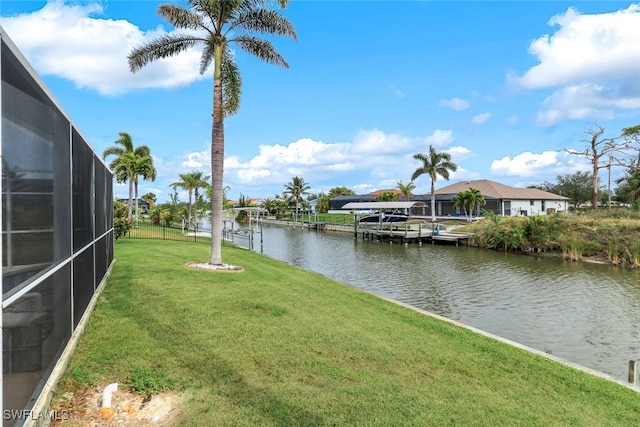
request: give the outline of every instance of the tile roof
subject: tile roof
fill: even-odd
[[[384,189],[382,190],[377,190],[370,193],[367,195],[373,196],[377,196],[381,195],[385,193],[402,194],[400,190],[398,189]]]
[[[522,188],[512,187],[489,180],[476,180],[472,181],[462,181],[444,187],[434,191],[436,195],[454,195],[472,188],[477,189],[485,198],[506,199],[510,199],[515,200],[519,199],[554,200],[568,200],[570,198],[534,188]]]

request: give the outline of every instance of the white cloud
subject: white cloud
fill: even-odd
[[[508,80],[517,87],[528,89],[557,89],[554,93],[546,99],[538,118],[539,123],[546,126],[553,125],[563,120],[612,118],[619,109],[640,109],[640,83],[638,79],[640,72],[640,4],[632,4],[628,8],[614,12],[599,14],[585,15],[572,8],[550,19],[549,25],[557,28],[554,34],[541,36],[530,44],[529,53],[536,57],[540,63],[532,67],[521,76],[508,76]]]
[[[455,146],[447,149],[446,152],[450,154],[452,156],[452,160],[457,161],[459,161],[463,159],[468,157],[471,153],[471,152],[468,148],[460,146]]]
[[[371,130],[359,130],[355,136],[351,149],[354,152],[364,154],[373,154],[377,155],[384,154],[403,152],[411,147],[411,142],[409,138],[394,134],[387,134],[377,129]]]
[[[491,116],[491,112],[486,112],[477,115],[472,118],[470,122],[471,125],[477,125],[482,124],[488,121]]]
[[[544,126],[552,126],[564,120],[584,119],[603,120],[615,118],[615,109],[635,109],[640,108],[640,96],[636,97],[626,96],[620,93],[619,88],[602,86],[593,84],[588,85],[571,86],[564,88],[555,92],[544,100],[543,105],[546,109],[539,112],[537,117],[538,123]]]
[[[206,152],[198,152],[190,153],[186,155],[187,159],[182,162],[182,166],[188,168],[192,168],[199,169],[205,167],[210,167],[210,162],[209,157]]]
[[[351,142],[341,143],[327,143],[309,138],[303,138],[285,145],[260,145],[258,154],[244,162],[238,156],[230,155],[225,160],[225,183],[234,188],[245,188],[247,192],[257,192],[265,186],[284,186],[294,175],[303,176],[305,181],[321,188],[329,188],[342,185],[354,176],[367,177],[368,182],[361,182],[360,186],[353,187],[354,191],[368,192],[377,189],[389,187],[388,182],[396,183],[401,180],[408,183],[411,173],[420,165],[412,157],[414,153],[426,151],[425,140],[442,144],[448,144],[454,141],[450,131],[438,130],[428,137],[411,138],[377,129],[357,131]],[[463,156],[466,149],[456,147],[453,151]],[[199,158],[191,155],[190,160]]]
[[[260,145],[258,154],[244,163],[236,156],[230,156],[225,161],[225,172],[242,184],[285,183],[289,181],[292,176],[299,175],[307,176],[315,171],[325,171],[329,170],[344,172],[354,168],[350,161],[347,152],[350,145],[341,143],[328,144],[308,138],[304,138],[286,145],[277,144],[272,146]]]
[[[570,154],[566,152],[552,151],[545,151],[541,153],[524,152],[513,157],[506,156],[491,163],[491,172],[494,176],[505,177],[512,177],[516,176],[525,177],[554,176],[572,173],[579,170],[588,170],[589,166],[587,160],[583,157]]]
[[[99,3],[69,4],[59,0],[49,2],[41,9],[32,13],[1,18],[0,23],[11,38],[38,73],[42,75],[54,75],[73,82],[80,88],[90,88],[104,95],[118,95],[134,89],[153,87],[169,88],[182,86],[207,77],[199,75],[200,52],[193,49],[176,56],[151,63],[135,74],[129,71],[127,57],[133,48],[152,39],[168,34],[160,27],[145,32],[128,21],[96,18],[104,11]]]
[[[454,98],[450,99],[441,99],[438,105],[458,111],[462,111],[468,109],[470,106],[470,102],[459,98]]]
[[[452,130],[443,130],[437,129],[430,135],[426,139],[427,143],[436,146],[445,146],[453,143],[455,139],[452,134]]]

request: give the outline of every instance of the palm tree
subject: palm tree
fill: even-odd
[[[135,158],[150,157],[150,149],[145,144],[135,148],[131,137],[127,132],[120,132],[118,140],[115,141],[115,146],[108,147],[103,153],[103,160],[110,156],[115,156],[109,166],[113,172],[118,183],[129,182],[129,190],[128,219],[132,220],[133,202],[134,184],[137,183],[138,176],[144,174],[136,172],[140,169],[134,163],[136,162]],[[130,153],[130,155],[125,156],[126,153]],[[153,177],[155,178],[155,169]]]
[[[462,209],[463,212],[465,216],[465,219],[468,219],[468,210],[469,204],[468,197],[469,195],[466,190],[461,192],[460,192],[454,196],[452,200],[454,201],[453,207]]]
[[[412,182],[420,176],[424,174],[429,174],[431,181],[431,206],[432,222],[436,222],[435,211],[435,182],[438,176],[441,176],[448,181],[451,172],[457,171],[457,165],[451,162],[451,157],[449,153],[436,151],[431,144],[429,147],[429,153],[425,154],[418,153],[413,156],[413,158],[422,162],[422,166],[415,170],[411,178]]]
[[[469,220],[473,218],[474,211],[479,211],[480,207],[486,205],[486,201],[484,197],[478,189],[473,188],[469,188],[466,192],[467,192],[467,198],[469,210],[470,211]]]
[[[203,187],[207,184],[204,180],[202,172],[192,172],[194,173],[183,174],[179,174],[180,181],[171,184],[171,188],[175,189],[179,187],[186,191],[187,191],[188,197],[187,229],[191,226],[192,220],[192,205],[193,207],[192,198],[195,191],[196,203],[199,196],[198,189]]]
[[[145,146],[143,146],[145,154],[140,156],[136,156],[133,165],[134,169],[133,171],[134,175],[133,179],[134,185],[135,211],[136,224],[139,217],[139,210],[138,185],[140,175],[145,180],[155,181],[156,175],[156,170],[153,164],[153,159],[150,154],[149,149]]]
[[[129,192],[127,208],[128,213],[126,218],[130,221],[132,220],[133,212],[133,186],[136,167],[135,163],[136,161],[135,154],[130,151],[126,151],[111,162],[110,167],[112,170],[117,182],[120,183],[129,182]]]
[[[202,213],[200,204],[201,200],[200,189],[205,189],[205,194],[210,187],[209,181],[210,176],[204,176],[203,172],[196,172],[192,173],[195,186],[194,189],[194,200],[195,198],[194,204],[196,208],[196,214],[200,219]]]
[[[272,214],[276,211],[277,207],[277,201],[273,199],[268,197],[264,199],[263,199],[260,205],[261,208],[265,209],[268,213],[268,214]]]
[[[415,188],[415,184],[411,180],[408,184],[404,185],[401,180],[399,181],[396,188],[399,190],[406,201],[409,201],[410,196],[412,196],[412,192]]]
[[[281,35],[297,39],[295,29],[287,18],[271,7],[271,2],[267,0],[187,0],[190,7],[186,8],[172,4],[161,4],[158,9],[159,15],[176,27],[187,31],[180,34],[162,36],[134,49],[128,57],[130,70],[136,72],[152,61],[176,55],[197,45],[203,45],[200,66],[202,75],[213,62],[213,104],[211,153],[212,187],[211,207],[212,225],[211,254],[209,264],[222,265],[221,249],[222,239],[224,136],[224,117],[237,112],[239,107],[241,81],[239,71],[230,47],[233,43],[241,49],[269,63],[289,68],[287,62],[275,49],[271,41],[258,38],[259,34]],[[288,0],[279,0],[280,7],[286,7]]]
[[[453,198],[454,202],[454,207],[460,207],[463,211],[467,220],[467,221],[471,221],[475,209],[486,204],[486,201],[480,191],[472,187],[468,189],[459,193]]]
[[[296,208],[294,222],[297,221],[300,203],[302,199],[302,196],[307,194],[307,190],[311,187],[305,182],[303,178],[294,175],[291,182],[285,185],[284,195],[290,195],[290,198],[294,200]]]

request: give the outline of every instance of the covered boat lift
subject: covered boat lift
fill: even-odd
[[[375,229],[370,227],[362,226],[363,236],[366,240],[373,238],[377,239],[388,238],[390,242],[394,239],[398,239],[405,244],[411,240],[420,243],[424,240],[451,242],[457,245],[472,236],[468,233],[459,233],[444,231],[444,227],[436,223],[430,223],[425,228],[427,216],[426,212],[427,204],[422,201],[409,201],[397,202],[351,202],[344,205],[343,210],[350,210],[354,212],[354,237],[357,241],[359,224],[358,215],[365,214],[371,215],[375,211],[380,212],[380,221],[370,225],[375,225]],[[414,219],[422,220],[425,222],[409,226],[406,222],[402,223],[393,222],[383,223],[382,218],[383,212],[395,211],[397,214],[400,210]]]
[[[420,201],[403,201],[381,202],[375,201],[377,202],[351,202],[344,205],[341,209],[346,210],[353,210],[356,215],[365,211],[371,212],[372,211],[378,211],[382,212],[389,211],[396,211],[401,210],[409,216],[418,214],[414,210],[422,210],[419,216],[426,216],[426,211],[427,203]]]

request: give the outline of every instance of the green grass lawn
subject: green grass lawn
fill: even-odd
[[[312,273],[306,272],[262,255],[229,246],[223,247],[223,261],[244,267],[244,273],[215,273],[184,268],[186,262],[208,260],[208,246],[182,242],[124,239],[115,244],[117,263],[56,394],[112,382],[131,384],[140,372],[148,374],[152,387],[174,383],[184,400],[183,416],[178,425],[227,426],[306,426],[314,425],[405,426],[477,425],[578,426],[637,425],[640,415],[640,396],[631,390],[402,307]]]

